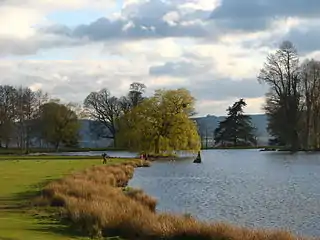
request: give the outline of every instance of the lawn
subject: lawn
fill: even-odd
[[[29,157],[5,156],[0,156],[0,240],[23,240],[30,239],[35,240],[39,239],[54,240],[89,239],[78,236],[74,233],[69,231],[67,227],[60,225],[46,216],[41,216],[37,210],[29,207],[30,196],[40,190],[44,183],[61,177],[74,171],[80,170],[94,165],[101,164],[101,159],[96,157],[67,157],[33,156]],[[111,162],[120,161],[124,161],[124,159],[118,159]]]

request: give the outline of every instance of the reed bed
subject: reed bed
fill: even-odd
[[[303,239],[284,231],[278,231],[256,230],[238,227],[223,223],[210,223],[198,221],[192,217],[181,216],[170,214],[162,214],[156,213],[156,208],[157,200],[147,195],[141,190],[125,188],[132,177],[136,167],[145,167],[150,165],[150,162],[138,160],[134,161],[113,165],[94,166],[81,172],[75,173],[62,179],[50,183],[42,190],[41,195],[34,202],[39,205],[49,205],[57,208],[61,210],[61,217],[66,220],[75,227],[80,229],[89,236],[94,237],[104,237],[119,236],[122,238],[130,240],[197,240],[290,240]]]

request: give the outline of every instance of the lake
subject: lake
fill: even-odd
[[[256,150],[203,150],[202,155],[203,164],[193,164],[191,160],[181,160],[174,162],[154,162],[150,168],[144,168],[136,169],[134,177],[130,182],[130,186],[142,188],[147,193],[159,199],[158,211],[162,211],[178,213],[188,213],[202,220],[223,221],[249,227],[278,228],[288,229],[297,234],[313,236],[320,236],[320,155],[301,153],[294,155],[281,152],[260,152]]]

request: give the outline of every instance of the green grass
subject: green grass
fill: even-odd
[[[94,165],[101,164],[101,156],[99,159],[92,157],[66,157],[60,156],[56,157],[48,156],[16,157],[0,156],[0,240],[23,240],[27,239],[38,240],[36,239],[57,240],[87,239],[70,230],[69,228],[58,223],[47,214],[30,207],[30,198],[39,191],[46,182],[59,178],[74,171],[77,171]],[[117,162],[124,161],[124,159],[115,159],[110,162]]]
[[[79,152],[98,151],[124,151],[124,149],[110,147],[108,148],[60,148],[57,152],[55,149],[45,148],[33,148],[29,149],[29,152],[32,153],[43,153],[62,152]],[[9,149],[4,148],[0,148],[0,154],[4,155],[5,154],[21,154],[25,153],[25,150],[21,150],[20,148],[7,148]]]

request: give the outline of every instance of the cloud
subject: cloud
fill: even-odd
[[[211,19],[216,20],[221,27],[246,31],[254,31],[256,30],[267,29],[274,20],[277,20],[291,17],[304,18],[318,18],[320,11],[320,2],[316,0],[303,1],[299,0],[259,0],[261,1],[253,0],[244,0],[240,1],[236,0],[223,0],[219,6],[212,11],[211,15]]]
[[[199,75],[203,74],[208,72],[211,66],[208,62],[206,65],[199,66],[195,66],[192,62],[182,61],[180,62],[168,62],[162,65],[154,66],[150,67],[149,71],[150,75],[157,76],[166,76],[181,77]]]
[[[0,20],[4,23],[0,27],[0,67],[1,73],[0,84],[24,85],[36,89],[41,88],[49,93],[66,101],[82,102],[88,93],[106,87],[114,94],[118,96],[125,94],[130,83],[134,81],[143,82],[148,86],[147,94],[151,94],[156,88],[170,88],[187,87],[198,100],[197,104],[198,112],[202,115],[209,113],[223,114],[226,108],[239,98],[244,97],[248,103],[247,112],[260,112],[266,87],[257,83],[256,77],[268,53],[274,51],[283,40],[291,40],[296,46],[303,57],[310,56],[319,57],[319,35],[317,30],[320,26],[319,1],[311,0],[306,3],[300,0],[267,1],[263,0],[127,0],[120,1],[84,0],[55,1],[46,0],[0,0]],[[81,17],[76,21],[68,21],[68,13],[75,13]],[[86,13],[86,9],[94,9],[88,19],[79,15]]]
[[[212,111],[208,111],[208,109],[213,109],[215,115],[218,116],[225,116],[227,112],[226,109],[230,106],[236,101],[240,99],[237,98],[233,98],[233,99],[224,100],[220,101],[214,100],[201,100],[197,102],[197,106],[196,107],[198,112],[202,114],[203,116],[208,114],[203,114],[204,113],[212,113]],[[262,109],[261,108],[261,107],[264,102],[264,98],[262,97],[258,97],[260,98],[255,98],[245,99],[245,100],[247,104],[246,108],[244,109],[245,113],[256,114],[260,114]]]
[[[319,37],[320,39],[320,33],[318,29],[320,28],[320,23],[319,19],[314,21],[305,21],[291,29],[282,37],[282,40],[288,40],[292,41],[297,48],[299,53],[302,54],[306,54],[314,51],[319,50],[320,46]]]
[[[78,39],[85,38],[92,41],[131,40],[152,39],[172,37],[183,38],[203,38],[214,37],[215,31],[212,24],[208,20],[210,12],[202,10],[196,9],[190,4],[194,4],[198,1],[187,1],[180,4],[175,4],[175,1],[170,1],[154,0],[152,1],[134,1],[126,4],[122,10],[121,15],[116,18],[110,18],[104,17],[100,18],[95,21],[88,24],[83,24],[73,28],[66,26],[46,26],[41,29],[42,32],[65,36]],[[201,1],[200,1],[204,8],[207,6]]]

